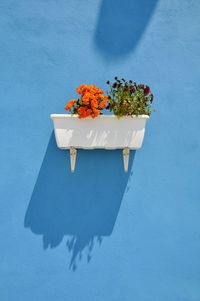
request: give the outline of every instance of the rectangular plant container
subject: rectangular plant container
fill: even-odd
[[[136,149],[134,150],[141,148],[144,137],[146,122],[149,117],[148,115],[130,116],[123,117],[119,118],[113,115],[101,115],[94,119],[89,117],[84,119],[79,119],[78,115],[60,114],[52,114],[51,117],[53,121],[56,140],[58,147],[62,149],[68,149],[72,147],[76,148],[91,149],[125,149],[123,148]]]

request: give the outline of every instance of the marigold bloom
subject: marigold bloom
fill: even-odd
[[[96,95],[97,94],[102,94],[105,92],[94,85],[89,85],[88,87],[87,85],[87,90],[92,94]]]
[[[82,101],[84,105],[88,105],[89,103],[89,98],[87,94],[86,96],[87,93],[82,96]]]
[[[84,107],[80,107],[77,112],[78,112],[79,118],[83,118],[87,117],[86,108]]]
[[[92,112],[92,110],[91,109],[87,109],[86,113],[87,111],[87,116],[90,116]]]
[[[93,108],[97,108],[98,106],[98,101],[96,99],[92,99],[91,102],[91,107]]]
[[[90,85],[83,84],[78,87],[77,87],[76,91],[81,95],[77,101],[74,99],[70,100],[64,109],[68,110],[72,108],[71,112],[73,113],[71,114],[78,114],[80,119],[81,118],[85,118],[89,116],[93,118],[97,117],[100,113],[100,111],[106,107],[108,98],[107,96],[103,95],[104,91],[100,89],[96,86],[92,84]],[[74,103],[76,103],[76,106],[74,106]]]
[[[85,113],[85,107],[79,107],[78,109],[78,113],[81,114]]]
[[[98,116],[100,114],[100,110],[99,110],[95,108],[93,108],[93,111],[94,115]]]
[[[78,86],[76,90],[78,94],[84,94],[88,86],[84,84],[80,85],[79,88]]]
[[[107,100],[102,100],[99,105],[100,110],[101,109],[106,108],[107,104]]]
[[[72,99],[72,101],[71,99],[65,107],[66,110],[68,110],[73,107],[74,103],[76,103],[76,99]]]

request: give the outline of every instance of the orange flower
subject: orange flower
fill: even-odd
[[[91,109],[87,109],[86,113],[87,111],[87,116],[90,116],[92,112],[92,110]]]
[[[107,104],[107,100],[105,99],[101,101],[99,105],[100,110],[101,109],[106,108]]]
[[[79,88],[78,86],[76,90],[78,94],[84,94],[86,91],[88,86],[84,84],[80,85]]]
[[[98,116],[100,114],[100,110],[99,110],[95,108],[93,108],[93,112],[95,116]]]
[[[98,101],[96,99],[92,99],[91,102],[91,107],[94,108],[98,108]]]
[[[76,104],[76,99],[72,99],[72,101],[71,99],[65,107],[65,110],[68,110],[72,108],[74,104],[75,102]]]
[[[65,109],[67,110],[72,109],[71,112],[72,114],[76,114],[76,112],[79,116],[79,118],[85,118],[89,116],[93,118],[97,117],[100,113],[100,111],[106,107],[107,103],[108,97],[103,95],[104,91],[100,89],[96,86],[92,84],[90,85],[83,84],[78,87],[77,88],[76,90],[81,96],[78,103],[75,99],[70,100],[66,106]],[[76,103],[76,106],[74,106],[74,103]]]
[[[105,92],[94,85],[90,85],[89,87],[90,91],[94,93],[95,94],[102,94]]]
[[[78,113],[81,115],[85,113],[85,108],[83,107],[79,107],[78,109]]]
[[[92,93],[90,91],[89,96],[89,97],[91,100],[96,99],[96,96]]]
[[[78,110],[79,119],[80,118],[84,118],[88,116],[90,115],[87,113],[87,108],[85,107],[80,107]]]
[[[82,101],[84,105],[88,105],[89,103],[89,98],[87,97],[82,97]]]
[[[92,98],[93,94],[92,96],[89,92],[85,92],[83,96],[82,95],[82,100],[83,104],[88,105],[89,103],[90,98]]]

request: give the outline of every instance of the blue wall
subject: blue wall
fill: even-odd
[[[92,301],[200,301],[200,221],[199,217],[200,207],[199,179],[200,175],[200,123],[199,119],[200,107],[200,59],[199,20],[200,2],[195,0],[95,0],[56,0],[0,0],[0,34],[1,38],[0,57],[0,135],[1,139],[0,162],[0,300],[41,301],[47,300]],[[116,75],[150,84],[155,96],[154,106],[158,111],[149,119],[143,149],[132,154],[129,174],[124,174],[120,151],[79,151],[76,173],[72,175],[69,171],[69,153],[57,149],[52,132],[52,123],[49,117],[50,113],[62,113],[67,99],[73,97],[76,86],[82,83],[93,83],[106,89],[105,81]]]

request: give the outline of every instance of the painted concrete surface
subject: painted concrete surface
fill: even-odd
[[[200,161],[199,118],[200,106],[199,97],[200,49],[199,30],[200,2],[193,0],[152,0],[146,1],[132,0],[89,0],[85,1],[75,0],[61,1],[52,0],[31,1],[0,0],[0,35],[1,39],[0,56],[0,134],[1,140],[0,161],[0,301],[84,300],[108,301],[200,301],[200,218],[200,196],[199,189]],[[120,151],[79,151],[76,173],[72,175],[69,169],[69,154],[56,148],[49,114],[54,113],[64,113],[64,106],[67,100],[75,96],[74,89],[81,83],[93,83],[106,89],[105,81],[117,76],[150,84],[155,96],[154,106],[157,110],[148,122],[143,148],[139,151],[132,153],[129,174],[124,173]]]

